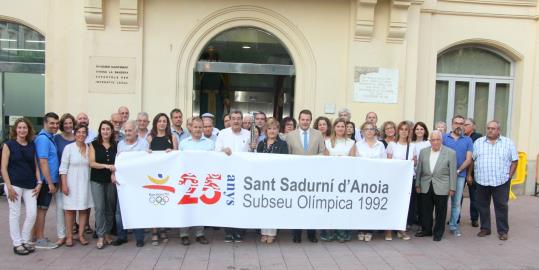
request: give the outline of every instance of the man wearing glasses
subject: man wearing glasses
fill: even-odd
[[[467,169],[470,165],[472,161],[473,143],[469,136],[464,136],[464,130],[463,130],[465,119],[462,115],[455,115],[452,120],[452,131],[444,135],[443,141],[443,145],[452,149],[456,152],[457,170],[457,177],[455,194],[451,199],[451,214],[449,222],[449,228],[452,234],[457,237],[461,236],[460,226],[459,226],[458,221],[461,209],[461,200],[463,193],[464,186],[467,173]]]

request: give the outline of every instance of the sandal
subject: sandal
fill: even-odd
[[[20,245],[18,246],[13,248],[14,253],[18,255],[27,255],[31,253],[22,245]]]
[[[84,246],[89,244],[89,241],[86,240],[83,235],[79,235],[79,240],[80,244]]]
[[[22,245],[29,253],[33,253],[35,251],[35,247],[32,245],[27,243],[23,243]]]
[[[54,243],[59,247],[60,247],[66,243],[66,238],[60,238]]]
[[[275,240],[275,236],[268,236],[267,239],[267,244],[272,244]]]
[[[157,233],[153,233],[152,235],[151,242],[152,240],[152,245],[157,246],[159,245],[159,238]]]
[[[73,245],[73,239],[66,239],[65,244],[66,247],[73,247],[74,243]]]
[[[264,235],[262,235],[260,241],[263,243],[267,243],[268,239],[268,236]]]
[[[96,246],[97,249],[103,249],[104,247],[104,240],[103,238],[99,238],[97,241]]]

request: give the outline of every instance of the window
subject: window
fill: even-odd
[[[487,121],[495,119],[501,122],[503,135],[507,134],[510,129],[509,122],[511,111],[511,96],[514,77],[513,63],[505,57],[489,48],[478,46],[461,46],[446,51],[439,55],[437,63],[437,77],[435,95],[434,123],[444,120],[450,128],[451,117],[458,114],[475,119],[477,132],[485,134]]]
[[[40,129],[45,108],[44,104],[45,42],[45,37],[38,32],[26,26],[20,24],[4,21],[0,21],[0,101],[2,105],[0,108],[0,133],[5,139],[9,130],[9,124],[19,117],[23,116],[30,120],[36,131]]]

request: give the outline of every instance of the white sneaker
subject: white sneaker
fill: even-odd
[[[372,240],[372,234],[370,233],[366,233],[364,236],[364,241],[369,242]]]
[[[361,232],[358,234],[358,240],[360,241],[364,241],[365,237],[365,234]]]

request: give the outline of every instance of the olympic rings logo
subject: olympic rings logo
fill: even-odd
[[[149,201],[151,204],[158,205],[164,205],[169,202],[170,199],[169,198],[167,194],[163,193],[164,194],[149,194]]]

